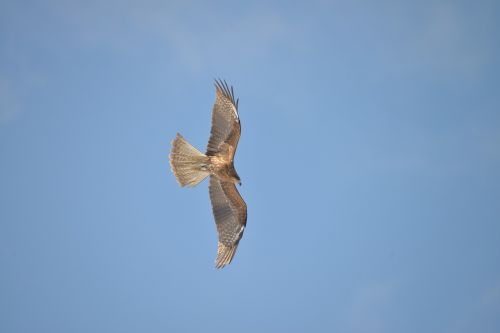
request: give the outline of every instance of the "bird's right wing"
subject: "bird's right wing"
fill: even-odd
[[[221,268],[230,263],[234,255],[239,242],[243,234],[247,219],[247,206],[233,183],[229,182],[225,182],[220,180],[214,176],[211,176],[209,188],[211,203],[218,233],[218,252],[216,262],[216,268]]]
[[[215,82],[216,90],[216,97],[212,112],[212,121],[210,138],[207,147],[207,151],[206,155],[211,156],[217,155],[222,156],[227,156],[229,160],[233,160],[241,133],[241,127],[238,112],[238,100],[234,96],[233,89],[226,84],[228,83],[219,80]]]

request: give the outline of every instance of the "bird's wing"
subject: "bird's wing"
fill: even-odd
[[[238,112],[238,99],[235,100],[232,87],[229,87],[225,81],[217,80],[215,81],[216,93],[216,97],[212,112],[212,124],[210,138],[207,147],[207,155],[212,156],[216,155],[229,157],[229,160],[233,160],[234,156],[241,133],[241,127]]]
[[[239,242],[243,234],[247,219],[247,206],[237,190],[234,183],[222,181],[211,175],[209,189],[213,212],[218,233],[218,252],[216,262],[216,267],[221,268],[230,263],[234,255]]]

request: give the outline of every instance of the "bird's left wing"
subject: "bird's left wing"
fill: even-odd
[[[229,182],[225,182],[220,180],[214,176],[211,176],[209,188],[211,203],[218,233],[218,252],[216,262],[216,268],[221,268],[230,263],[234,255],[239,242],[243,234],[247,219],[247,206],[233,183]]]

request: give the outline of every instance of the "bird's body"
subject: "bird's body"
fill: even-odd
[[[211,134],[205,155],[192,146],[179,133],[172,143],[172,150],[169,157],[171,168],[177,180],[181,186],[195,186],[210,175],[209,191],[215,220],[219,237],[216,267],[220,268],[230,263],[233,257],[244,230],[247,218],[247,207],[236,188],[236,184],[242,184],[234,166],[234,156],[241,133],[241,127],[238,112],[238,100],[234,99],[233,90],[224,82],[216,80],[216,98],[213,108]]]
[[[228,182],[232,182],[236,184],[240,184],[240,179],[234,167],[234,162],[229,160],[229,162],[225,159],[218,156],[209,156],[209,164],[211,173],[219,179]]]

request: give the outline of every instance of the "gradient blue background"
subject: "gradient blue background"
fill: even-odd
[[[301,4],[288,2],[120,1],[0,1],[0,332],[500,332],[500,7],[496,1],[314,1]],[[249,207],[248,226],[233,263],[223,270],[215,270],[216,236],[206,182],[194,189],[179,189],[168,165],[170,142],[178,131],[202,151],[207,144],[214,93],[213,78],[223,77],[236,88],[243,130],[235,164],[243,182],[241,192]]]

